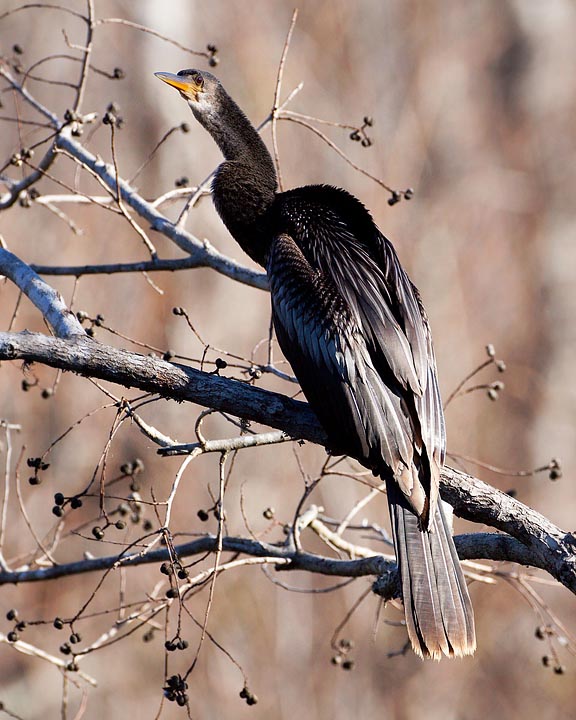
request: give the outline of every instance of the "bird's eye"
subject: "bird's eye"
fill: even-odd
[[[202,75],[203,74],[197,73],[192,78],[193,81],[198,88],[203,88],[204,84],[204,79]]]

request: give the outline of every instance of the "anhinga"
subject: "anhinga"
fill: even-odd
[[[461,656],[474,653],[476,643],[472,608],[466,584],[439,497],[439,480],[445,454],[445,427],[428,320],[418,292],[403,269],[390,242],[384,237],[361,202],[344,190],[324,185],[309,186],[278,193],[274,163],[259,134],[213,74],[190,69],[175,74],[160,72],[155,75],[179,91],[196,117],[220,147],[225,159],[216,172],[212,185],[214,204],[226,227],[248,255],[266,268],[269,277],[274,323],[278,342],[329,439],[331,451],[352,456],[386,481],[396,554],[401,577],[408,635],[416,653],[424,657]]]

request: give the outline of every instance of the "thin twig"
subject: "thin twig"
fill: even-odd
[[[209,594],[205,610],[204,619],[202,625],[201,636],[199,640],[194,658],[190,667],[186,674],[188,676],[197,663],[206,634],[210,612],[213,602],[216,580],[219,570],[220,561],[223,550],[224,524],[224,500],[225,478],[225,469],[228,453],[222,452],[220,457],[219,468],[219,493],[216,505],[216,512],[218,521],[218,525],[216,541],[216,549],[209,590]],[[199,581],[191,581],[192,586]]]
[[[86,43],[83,54],[80,76],[77,85],[77,89],[76,98],[74,104],[74,112],[79,113],[84,96],[90,65],[90,58],[92,50],[94,30],[94,0],[86,0],[87,8],[87,15],[85,19],[87,28],[86,33]]]
[[[294,116],[278,113],[278,119],[298,124],[306,128],[315,134],[333,150],[348,164],[356,171],[375,182],[389,193],[394,193],[394,190],[379,178],[373,175],[351,160],[345,152],[321,131],[308,122]]]
[[[114,167],[116,186],[116,200],[120,211],[141,238],[149,252],[153,261],[157,257],[157,253],[156,249],[147,236],[143,229],[139,226],[128,212],[124,204],[122,197],[122,191],[120,183],[120,178],[117,158],[115,146],[115,124],[113,120],[110,125],[111,131],[111,151]]]
[[[273,105],[271,113],[271,129],[274,158],[278,180],[279,191],[283,191],[283,183],[279,155],[277,137],[277,116],[279,107],[282,82],[284,72],[284,68],[288,52],[292,35],[298,15],[298,9],[294,9],[279,64],[275,89]]]
[[[165,35],[146,26],[121,18],[101,18],[96,21],[96,25],[107,24],[117,24],[132,28],[158,38],[168,43],[189,54],[204,57],[209,59],[211,57],[210,53],[203,51],[196,51],[180,43]]]

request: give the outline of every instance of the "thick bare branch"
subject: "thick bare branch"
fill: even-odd
[[[104,345],[85,337],[76,337],[69,341],[28,333],[0,333],[0,360],[21,360],[35,362],[159,394],[167,398],[189,401],[274,427],[293,437],[321,444],[327,443],[325,436],[308,404],[234,380]],[[576,541],[572,535],[562,531],[541,515],[513,498],[466,474],[450,468],[444,468],[441,487],[443,497],[453,505],[458,515],[498,528],[519,541],[525,550],[522,555],[515,544],[513,558],[510,544],[500,539],[490,542],[492,559],[516,559],[543,568],[572,591],[576,593]],[[481,554],[467,550],[477,559]]]
[[[256,557],[276,558],[280,561],[290,560],[289,564],[278,565],[278,570],[301,570],[328,576],[353,577],[377,576],[381,579],[375,584],[375,591],[386,599],[399,597],[399,587],[396,563],[378,555],[352,560],[344,560],[298,551],[289,545],[277,545],[246,538],[223,537],[221,550]],[[171,560],[171,549],[159,548],[144,553],[138,552],[94,558],[42,568],[0,572],[0,585],[28,582],[40,582],[85,573],[164,562]],[[473,559],[486,558],[497,561],[508,561],[540,567],[539,558],[515,539],[508,536],[492,533],[479,533],[454,537],[461,559]],[[195,540],[179,545],[174,548],[179,559],[215,551],[218,543],[217,535],[208,534]]]
[[[40,311],[57,336],[61,338],[73,338],[79,336],[85,336],[85,332],[73,313],[69,311],[59,294],[39,277],[29,266],[7,250],[0,247],[0,274],[4,275],[13,281]]]
[[[14,360],[19,359],[34,362],[131,387],[179,401],[189,401],[249,420],[270,425],[285,432],[295,438],[305,438],[321,444],[326,438],[308,404],[252,386],[240,381],[219,376],[151,357],[121,350],[99,343],[84,335],[68,342],[34,333],[0,333],[0,360]]]

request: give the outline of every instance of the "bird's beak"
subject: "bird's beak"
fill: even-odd
[[[186,98],[196,98],[199,89],[193,82],[186,78],[169,72],[156,72],[154,75],[164,82],[175,88]]]

